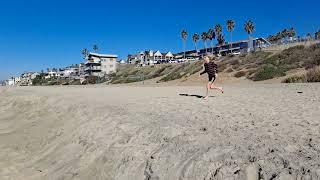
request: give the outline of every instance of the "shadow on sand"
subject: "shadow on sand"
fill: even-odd
[[[204,98],[204,96],[191,94],[178,94],[181,96],[187,96],[199,98],[199,99]],[[208,96],[211,98],[212,97],[216,97],[214,96]]]

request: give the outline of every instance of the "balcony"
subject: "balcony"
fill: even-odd
[[[101,65],[101,62],[99,61],[90,60],[86,62],[85,63],[86,66],[95,65]]]
[[[99,72],[101,71],[101,66],[88,66],[90,67],[86,67],[85,70],[86,71]]]

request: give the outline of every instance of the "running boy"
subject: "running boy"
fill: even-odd
[[[211,60],[209,59],[214,57],[211,55],[205,55],[204,58],[205,63],[204,64],[204,68],[203,72],[200,73],[200,76],[205,73],[209,74],[208,75],[208,81],[209,81],[206,85],[206,96],[204,98],[206,101],[208,98],[210,88],[211,89],[215,89],[221,91],[222,93],[224,92],[222,87],[216,87],[214,84],[215,79],[216,81],[218,71],[217,68],[217,63],[216,65],[213,61],[209,61]]]

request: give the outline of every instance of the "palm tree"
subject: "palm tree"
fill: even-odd
[[[217,39],[219,45],[223,45],[225,43],[225,39],[223,35],[221,34],[219,34],[217,38]]]
[[[219,41],[219,36],[221,39],[222,30],[222,26],[219,24],[217,24],[214,28],[215,34],[216,32],[218,44],[220,44]],[[220,53],[220,47],[219,49],[219,55]]]
[[[182,30],[181,35],[181,37],[183,41],[184,56],[184,60],[186,57],[186,51],[185,53],[186,49],[186,42],[188,35],[187,31],[186,30]]]
[[[93,50],[96,54],[99,49],[98,45],[94,44],[96,45],[93,45]]]
[[[212,54],[213,52],[213,45],[212,42],[213,44],[213,39],[217,38],[216,37],[216,36],[214,31],[215,30],[210,28],[207,33],[207,39],[211,40],[210,41],[211,51]]]
[[[207,47],[206,43],[207,39],[207,33],[205,32],[204,31],[201,35],[201,39],[202,39],[204,43],[204,47],[207,53]]]
[[[200,36],[196,33],[195,33],[192,38],[195,46],[196,52],[198,52],[197,46],[197,42],[200,40]]]
[[[244,26],[245,31],[248,33],[249,37],[249,40],[251,38],[251,34],[255,31],[255,27],[254,23],[250,20],[246,22]]]
[[[83,54],[83,59],[86,59],[88,56],[89,52],[85,47],[81,52],[82,56]]]
[[[244,30],[248,33],[249,37],[248,51],[250,51],[252,45],[253,46],[254,46],[253,43],[252,39],[251,41],[251,36],[254,31],[255,31],[255,27],[254,23],[250,20],[248,21],[244,24]]]
[[[312,40],[312,36],[311,33],[308,33],[307,36],[307,38],[309,41]]]
[[[320,29],[319,31],[315,33],[315,39],[318,40],[320,39]]]
[[[217,24],[214,28],[214,30],[218,37],[222,32],[222,26],[219,24]]]
[[[295,37],[296,35],[296,30],[292,27],[291,29],[290,27],[289,33],[289,37]]]
[[[231,54],[232,52],[232,33],[235,27],[235,22],[232,20],[228,20],[227,23],[227,28],[230,33],[230,44]]]

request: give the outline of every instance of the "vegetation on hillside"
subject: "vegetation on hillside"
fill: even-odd
[[[138,67],[131,65],[125,65],[120,67],[117,73],[111,75],[111,79],[110,83],[115,84],[136,82],[159,77],[164,76],[158,81],[160,82],[164,82],[173,80],[188,76],[193,74],[201,70],[202,66],[200,61],[196,61],[198,62],[190,62],[178,64],[163,64],[152,66]]]
[[[320,82],[320,66],[318,66],[306,71],[308,72],[301,75],[298,75],[292,76],[288,78],[287,78],[282,82],[285,83],[303,83],[316,82]]]
[[[289,70],[300,68],[310,69],[320,65],[320,44],[315,44],[308,47],[302,46],[301,45],[289,48],[279,53],[274,53],[262,51],[253,52],[247,55],[236,56],[232,55],[223,57],[216,61],[219,73],[232,73],[236,78],[245,77],[254,81],[260,81],[285,76]],[[131,65],[125,65],[120,67],[119,71],[111,76],[111,83],[115,84],[136,82],[154,78],[161,77],[157,82],[165,82],[187,77],[200,71],[202,68],[203,61],[197,61],[193,62],[190,62],[178,64],[164,64],[152,66],[138,67]]]
[[[158,77],[162,76],[169,73],[172,69],[174,69],[176,65],[174,64],[160,64],[162,65],[151,66],[139,67],[132,65],[126,65],[120,66],[117,72],[117,73],[112,74],[110,78],[111,79],[110,83],[114,84],[129,83],[141,81]]]
[[[177,66],[171,71],[166,75],[159,80],[159,82],[165,82],[178,79],[185,77],[187,77],[198,72],[202,70],[202,66],[203,62],[199,61],[195,62],[189,62],[181,64]]]
[[[85,81],[81,83],[80,80],[81,79],[67,78],[56,78],[58,77],[45,78],[45,74],[44,73],[40,73],[42,74],[36,76],[32,81],[32,85],[35,86],[44,86],[63,85],[78,85],[95,84],[102,83],[106,82],[106,78],[104,77],[99,78],[95,76],[89,76]]]
[[[320,44],[315,44],[308,47],[301,45],[289,48],[279,53],[274,54],[269,52],[259,51],[249,54],[245,56],[236,57],[232,56],[223,58],[218,64],[220,73],[222,71],[230,73],[234,71],[234,77],[240,77],[245,76],[249,79],[257,81],[265,80],[285,76],[287,71],[294,69],[301,68],[309,69],[320,65]]]

